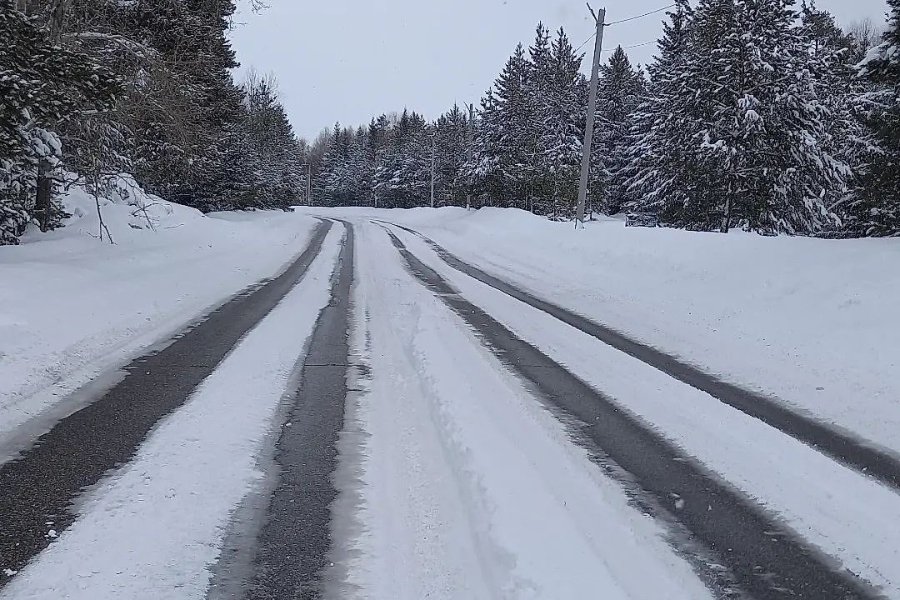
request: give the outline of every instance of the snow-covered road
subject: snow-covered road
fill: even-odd
[[[900,494],[896,488],[836,459],[541,310],[454,269],[417,234],[373,220],[398,221],[396,212],[311,210],[309,214],[343,218],[332,226],[307,272],[186,398],[161,418],[132,455],[74,498],[72,519],[44,514],[48,546],[15,574],[0,560],[0,598],[268,598],[285,596],[389,600],[733,598],[900,598]],[[349,349],[334,343],[302,365],[309,343],[334,328],[349,301]],[[343,420],[337,440],[300,427],[324,408]],[[345,399],[315,392],[317,379],[337,370],[346,374]],[[298,529],[277,542],[277,566],[272,566],[272,528],[294,527]],[[293,563],[314,573],[295,580],[276,575]],[[329,540],[309,558],[303,536]],[[305,452],[336,453],[336,461],[307,461]],[[353,229],[353,256],[337,259],[349,238]],[[0,532],[16,520],[0,514]],[[309,511],[324,498],[331,511]],[[0,485],[5,475],[15,462],[0,466]],[[877,409],[899,421],[888,404]],[[416,217],[406,215],[404,223],[416,230]],[[352,287],[339,285],[341,277],[352,277]]]
[[[354,400],[351,423],[362,433],[363,449],[355,453],[361,480],[345,482],[345,493],[358,495],[358,511],[337,517],[355,519],[358,534],[339,540],[338,555],[349,556],[342,596],[346,598],[605,598],[703,598],[709,596],[686,562],[666,546],[663,529],[629,504],[624,489],[601,473],[586,451],[572,444],[565,429],[446,306],[405,271],[384,231],[368,223],[359,224],[359,279],[353,296],[357,307],[356,352],[366,366],[365,390]]]

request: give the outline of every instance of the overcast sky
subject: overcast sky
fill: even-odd
[[[270,8],[256,15],[245,8],[249,0],[238,0],[242,5],[232,37],[243,70],[250,67],[276,75],[282,99],[297,133],[309,139],[336,121],[351,125],[367,124],[372,116],[409,107],[432,119],[455,103],[477,102],[492,82],[519,41],[527,46],[533,39],[536,22],[542,21],[553,31],[563,26],[576,48],[593,33],[593,22],[582,0],[265,0]],[[654,40],[660,35],[663,13],[606,28],[603,48],[626,47]],[[867,16],[883,23],[886,0],[818,0],[817,5],[833,13],[841,25]],[[647,12],[668,4],[668,0],[607,0],[607,22]],[[648,63],[656,49],[653,43],[627,50],[634,63]]]

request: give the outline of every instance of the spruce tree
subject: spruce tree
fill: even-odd
[[[0,36],[4,41],[0,46],[0,244],[15,243],[28,223],[34,219],[44,230],[58,225],[64,213],[53,198],[51,173],[62,157],[62,143],[55,130],[62,121],[77,117],[85,111],[102,112],[111,109],[118,91],[118,81],[110,72],[85,55],[56,45],[49,37],[48,30],[34,17],[29,17],[14,8],[11,2],[0,2]]]
[[[853,220],[854,193],[853,186],[857,183],[861,165],[873,147],[873,142],[863,122],[864,106],[856,100],[872,86],[856,75],[854,66],[855,56],[855,41],[837,26],[832,15],[816,6],[814,2],[803,2],[801,9],[801,31],[805,38],[809,54],[814,58],[811,65],[812,79],[819,97],[830,115],[825,124],[828,137],[825,141],[829,152],[851,168],[855,173],[846,179],[846,185],[839,188],[832,188],[822,200],[841,218],[841,225],[835,231],[846,230]]]
[[[169,111],[150,111],[136,123],[140,159],[137,166],[139,180],[155,193],[205,210],[215,208],[227,185],[229,174],[224,163],[224,148],[229,127],[241,117],[241,92],[232,80],[230,72],[237,64],[227,33],[235,6],[233,0],[188,0],[180,1],[137,0],[129,5],[128,25],[140,43],[157,51],[167,66],[172,99],[172,112],[178,116],[179,128],[168,127]],[[160,151],[159,138],[165,138],[164,151]]]
[[[650,185],[650,195],[666,204],[665,216],[687,227],[728,230],[734,224],[754,230],[799,233],[816,232],[837,222],[825,199],[844,187],[849,168],[829,152],[830,140],[827,123],[831,116],[818,94],[813,75],[821,60],[809,54],[805,34],[794,25],[797,15],[790,8],[791,0],[701,0],[689,25],[688,48],[676,65],[674,76],[661,103],[668,104],[667,113],[657,112],[652,121],[657,152],[670,155],[663,170],[642,170],[632,177],[633,185]]]
[[[502,187],[498,199],[503,205],[510,205],[522,201],[527,193],[525,187],[528,172],[529,134],[531,123],[530,107],[527,84],[527,62],[523,46],[519,43],[494,85],[494,103],[497,113],[497,143],[493,149],[496,157],[496,166]]]
[[[644,99],[635,110],[623,167],[620,172],[628,198],[626,210],[657,214],[663,222],[676,226],[689,227],[700,221],[692,190],[697,181],[688,170],[687,155],[690,149],[690,140],[683,136],[686,131],[681,121],[691,119],[692,99],[683,87],[682,74],[693,47],[691,42],[693,13],[688,0],[677,0],[674,10],[668,14],[669,22],[664,23],[663,37],[659,40],[657,59],[647,67],[650,79]]]
[[[573,213],[577,192],[578,171],[581,163],[586,101],[586,87],[584,78],[580,71],[581,58],[577,56],[564,31],[560,29],[552,44],[548,94],[538,118],[542,124],[541,139],[545,163],[552,188],[550,210],[553,216],[560,218],[569,216]]]
[[[449,205],[464,206],[466,190],[463,172],[467,151],[466,142],[467,116],[458,105],[454,105],[450,111],[440,116],[435,125],[437,140],[437,183],[436,202],[438,206]]]
[[[595,121],[597,125],[593,144],[591,169],[592,173],[590,195],[594,204],[608,214],[614,214],[620,211],[626,199],[625,180],[628,149],[631,142],[630,133],[635,113],[644,93],[644,78],[640,71],[633,68],[624,50],[619,46],[613,52],[606,64],[601,65],[596,116]]]
[[[861,170],[860,186],[855,191],[854,198],[850,206],[847,225],[850,233],[855,235],[888,236],[900,236],[900,0],[888,0],[890,11],[888,26],[881,44],[871,49],[858,67],[859,75],[874,86],[874,90],[865,94],[861,100],[867,108],[865,117],[875,143],[874,149],[865,157],[867,162]]]
[[[478,117],[472,125],[474,129],[472,159],[466,162],[464,169],[464,176],[477,201],[481,199],[504,198],[505,193],[499,154],[496,149],[501,147],[503,131],[502,122],[502,114],[495,97],[493,89],[489,89],[481,99]],[[529,172],[529,181],[532,180]]]

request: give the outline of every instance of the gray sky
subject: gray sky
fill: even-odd
[[[553,31],[563,26],[576,48],[593,32],[593,24],[583,0],[292,0],[265,0],[270,8],[257,15],[246,9],[247,0],[238,0],[242,6],[232,38],[242,67],[276,74],[282,99],[297,133],[309,139],[336,121],[350,125],[366,124],[372,116],[409,107],[432,119],[455,103],[476,102],[493,81],[518,42],[531,43],[537,22],[542,21]],[[663,13],[606,28],[604,49],[653,41],[660,35]],[[833,13],[841,25],[868,16],[882,24],[886,10],[886,0],[818,0],[817,5]],[[607,22],[641,14],[671,3],[667,0],[607,0]],[[634,63],[648,63],[656,49],[653,43],[627,50]],[[581,52],[591,50],[590,43]]]

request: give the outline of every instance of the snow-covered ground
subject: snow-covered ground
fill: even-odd
[[[316,220],[296,214],[267,212],[203,215],[195,210],[147,195],[125,184],[121,193],[103,201],[103,217],[116,244],[98,240],[99,226],[94,199],[76,187],[65,198],[68,211],[75,214],[66,227],[46,234],[30,232],[19,246],[0,247],[0,444],[27,422],[55,408],[65,414],[67,407],[57,404],[71,392],[110,368],[126,362],[130,356],[166,338],[232,295],[262,279],[276,274],[303,249]]]
[[[584,231],[575,232],[571,223],[554,223],[515,209],[483,209],[477,211],[449,208],[402,210],[340,209],[341,213],[394,221],[418,229],[463,259],[528,290],[742,386],[776,396],[791,405],[900,453],[900,298],[900,239],[826,240],[791,237],[768,238],[736,231],[728,235],[661,229],[624,228],[622,221],[606,219],[588,223]],[[324,209],[311,209],[315,214],[330,214]]]

